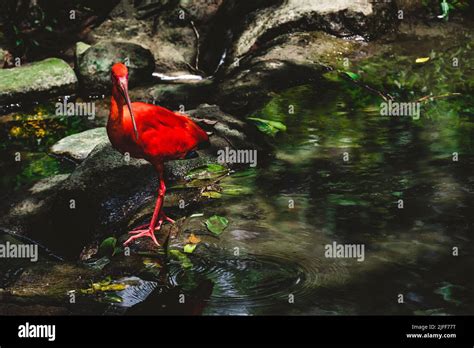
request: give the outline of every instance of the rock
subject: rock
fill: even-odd
[[[85,51],[80,58],[77,70],[82,89],[90,93],[100,93],[109,92],[111,87],[110,74],[110,70],[113,64],[117,62],[128,62],[130,82],[131,87],[141,84],[151,80],[154,69],[154,59],[152,53],[148,50],[139,45],[125,42],[104,41],[96,44]]]
[[[301,32],[282,35],[262,45],[259,50],[247,55],[239,62],[239,66],[223,78],[217,89],[214,102],[219,101],[224,111],[239,115],[257,109],[271,97],[272,93],[300,84],[317,82],[328,69],[343,69],[343,58],[353,59],[356,53],[360,51],[364,43],[342,39],[322,32]]]
[[[54,181],[37,184],[32,189],[18,199],[0,220],[0,226],[6,230],[26,236],[45,245],[60,256],[71,258],[77,258],[84,245],[94,239],[101,241],[106,237],[125,231],[129,221],[145,207],[153,207],[158,185],[157,176],[152,166],[147,161],[131,159],[129,162],[108,143],[98,145],[88,158],[69,176],[55,179],[46,179]],[[170,162],[166,169],[167,180],[172,180],[183,175],[193,168],[205,164],[209,160],[205,157],[190,160]],[[167,196],[167,201],[177,205],[180,199],[171,199]],[[151,214],[147,209],[144,213]]]
[[[208,100],[214,88],[211,80],[202,80],[201,81],[192,83],[170,84],[159,84],[148,87],[140,87],[130,90],[130,96],[132,100],[156,104],[172,110],[181,110],[184,106],[184,110],[190,110],[195,108],[200,104]]]
[[[84,160],[98,144],[100,144],[108,142],[108,136],[105,127],[100,127],[71,135],[60,140],[51,147],[50,152],[56,155],[68,157],[79,162]]]
[[[214,105],[202,104],[195,110],[188,111],[189,116],[190,116],[199,123],[202,128],[212,132],[213,134],[210,138],[211,146],[209,151],[213,156],[217,156],[217,151],[226,147],[229,147],[239,149],[247,149],[251,148],[256,149],[261,149],[265,146],[263,142],[257,144],[254,139],[261,139],[260,134],[257,132],[255,127],[233,116],[222,111],[218,106]],[[211,126],[209,126],[198,120],[216,121],[216,123]]]
[[[179,6],[185,10],[187,14],[191,16],[192,20],[199,24],[203,24],[207,23],[212,19],[219,9],[222,4],[223,4],[224,0],[180,0]]]
[[[77,258],[85,245],[95,242],[100,242],[107,237],[121,235],[136,224],[148,222],[153,210],[159,180],[154,169],[146,160],[129,159],[113,149],[105,134],[105,129],[101,128],[87,131],[81,135],[67,137],[54,146],[62,145],[62,151],[72,157],[81,158],[86,155],[92,145],[89,141],[100,140],[96,146],[71,174],[44,179],[25,192],[16,194],[16,199],[0,217],[0,227],[7,231],[26,236],[46,246],[61,257]],[[254,127],[228,114],[223,113],[217,106],[202,105],[188,113],[207,130],[213,132],[211,139],[211,147],[204,151],[199,150],[199,157],[193,159],[172,161],[165,164],[165,176],[168,187],[172,187],[176,181],[181,180],[192,169],[210,163],[215,163],[218,149],[225,147],[232,147],[248,149],[260,148],[250,140],[259,138],[249,135],[257,132]],[[175,219],[187,213],[187,209],[178,208],[181,198],[185,201],[187,207],[193,207],[196,202],[209,199],[201,197],[199,188],[168,190],[165,205]],[[87,134],[85,144],[77,138],[83,137]],[[102,134],[94,137],[95,132]]]
[[[26,99],[29,101],[61,95],[73,94],[77,86],[77,78],[72,68],[63,60],[56,58],[49,58],[44,60],[18,67],[9,69],[0,69],[0,104],[15,103]]]
[[[241,2],[236,0],[225,2],[212,24],[211,34],[203,44],[201,59],[205,71],[211,71],[215,69],[224,51],[226,51],[225,66],[231,69],[235,67],[237,62],[250,52],[256,50],[264,43],[284,33],[312,30],[322,30],[331,34],[348,37],[357,35],[368,39],[377,37],[395,27],[399,21],[395,21],[396,7],[392,2],[377,2],[342,0],[324,0],[320,1],[304,0],[269,1]]]
[[[264,102],[270,98],[270,93],[278,91],[293,85],[307,83],[319,78],[323,70],[322,66],[315,65],[311,66],[307,65],[298,65],[291,62],[276,60],[270,60],[266,61],[259,61],[253,64],[249,63],[246,69],[242,69],[234,72],[228,76],[219,86],[215,96],[216,100],[220,100],[220,104],[224,111],[239,115],[245,114],[251,110],[255,110],[261,106]]]
[[[74,55],[75,63],[75,67],[77,68],[79,64],[79,61],[82,56],[85,52],[85,51],[91,47],[92,46],[83,42],[80,41],[76,43],[75,48]]]
[[[105,21],[97,28],[92,33],[94,41],[105,40],[116,37],[129,43],[143,46],[151,52],[154,58],[156,72],[170,73],[169,72],[190,73],[188,63],[191,65],[196,54],[195,45],[195,36],[191,26],[186,22],[179,26],[172,26],[162,21],[156,25],[160,29],[154,34],[153,23],[149,21],[143,21],[133,18],[116,18]]]
[[[195,24],[200,37],[200,41],[204,40],[210,28],[208,24],[211,22],[224,0],[184,0],[172,1],[164,0],[151,3],[143,10],[138,7],[131,6],[124,1],[120,2],[111,14],[110,18],[92,31],[91,38],[95,42],[113,37],[118,37],[122,40],[142,45],[151,51],[155,57],[156,71],[168,74],[174,72],[180,74],[184,73],[195,72],[190,66],[194,66],[197,49],[196,36],[191,21]]]

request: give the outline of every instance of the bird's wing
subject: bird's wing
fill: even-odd
[[[137,124],[142,143],[145,144],[145,150],[148,156],[153,157],[160,157],[167,159],[182,158],[190,151],[197,147],[198,144],[208,140],[207,134],[189,118],[183,115],[177,114],[167,109],[162,107],[144,103],[133,103],[132,106],[137,119]]]

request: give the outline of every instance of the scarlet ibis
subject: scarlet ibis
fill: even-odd
[[[136,239],[143,237],[150,237],[156,245],[160,246],[154,232],[160,229],[164,221],[175,223],[172,219],[166,216],[162,209],[166,188],[163,175],[165,161],[182,159],[197,149],[200,144],[207,144],[209,141],[207,133],[186,116],[181,115],[162,107],[141,102],[131,102],[128,91],[128,69],[123,63],[115,63],[111,69],[112,89],[111,106],[107,126],[107,131],[109,139],[114,148],[123,154],[128,153],[131,157],[144,159],[151,163],[157,171],[160,181],[157,198],[152,218],[150,223],[136,228],[129,233],[134,235],[125,241],[124,246]]]

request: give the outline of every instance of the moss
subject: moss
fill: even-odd
[[[16,68],[0,70],[0,103],[4,104],[12,102],[16,102],[20,99],[31,98],[38,98],[47,95],[47,96],[71,94],[75,90],[77,83],[77,79],[73,70],[65,61],[57,58],[49,58],[44,60]]]

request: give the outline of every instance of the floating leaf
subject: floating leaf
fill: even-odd
[[[183,268],[188,269],[188,268],[192,268],[193,265],[189,258],[184,254],[179,251],[180,250],[175,249],[171,249],[170,251],[169,249],[169,254],[174,258],[178,260]]]
[[[144,264],[146,268],[160,268],[162,267],[161,264],[152,259],[148,258],[144,258],[146,259],[143,259],[143,264]]]
[[[460,305],[462,301],[456,300],[458,299],[453,298],[453,290],[458,289],[462,289],[462,287],[457,285],[453,285],[453,284],[447,282],[443,282],[443,286],[442,286],[435,290],[435,293],[438,294],[442,295],[443,299],[444,300],[448,302],[455,303],[453,304]]]
[[[282,123],[278,121],[275,121],[267,120],[259,118],[250,117],[247,119],[254,121],[258,129],[262,132],[266,134],[271,136],[275,136],[279,131],[286,131],[287,127]]]
[[[201,195],[204,197],[216,199],[221,198],[222,194],[216,191],[205,191],[204,193],[203,191]]]
[[[228,221],[225,217],[217,216],[219,215],[215,215],[206,220],[205,224],[209,231],[215,234],[216,235],[220,235],[227,226],[228,225]]]
[[[360,79],[360,75],[359,75],[356,73],[348,71],[345,71],[344,74],[345,74],[353,80],[357,80]]]
[[[189,171],[185,176],[186,180],[195,179],[211,179],[216,178],[222,175],[228,171],[226,167],[220,164],[213,163],[201,166],[200,166]]]
[[[92,283],[91,287],[87,289],[81,289],[81,292],[87,294],[92,294],[96,292],[116,291],[120,291],[125,289],[127,286],[126,284],[118,283],[112,283],[112,278],[109,276],[103,280],[99,282],[95,283]]]
[[[418,58],[414,61],[418,64],[420,64],[428,62],[430,59],[430,57],[422,57]]]
[[[122,303],[123,301],[122,297],[119,296],[115,294],[107,294],[104,298],[105,301],[113,303]]]
[[[188,238],[188,243],[194,244],[198,244],[200,241],[201,243],[201,239],[194,234],[192,232]]]
[[[224,194],[228,195],[235,196],[252,193],[252,189],[246,186],[230,184],[221,184],[222,192]]]
[[[185,253],[194,253],[192,252],[196,249],[197,245],[195,244],[186,244],[183,249]]]

